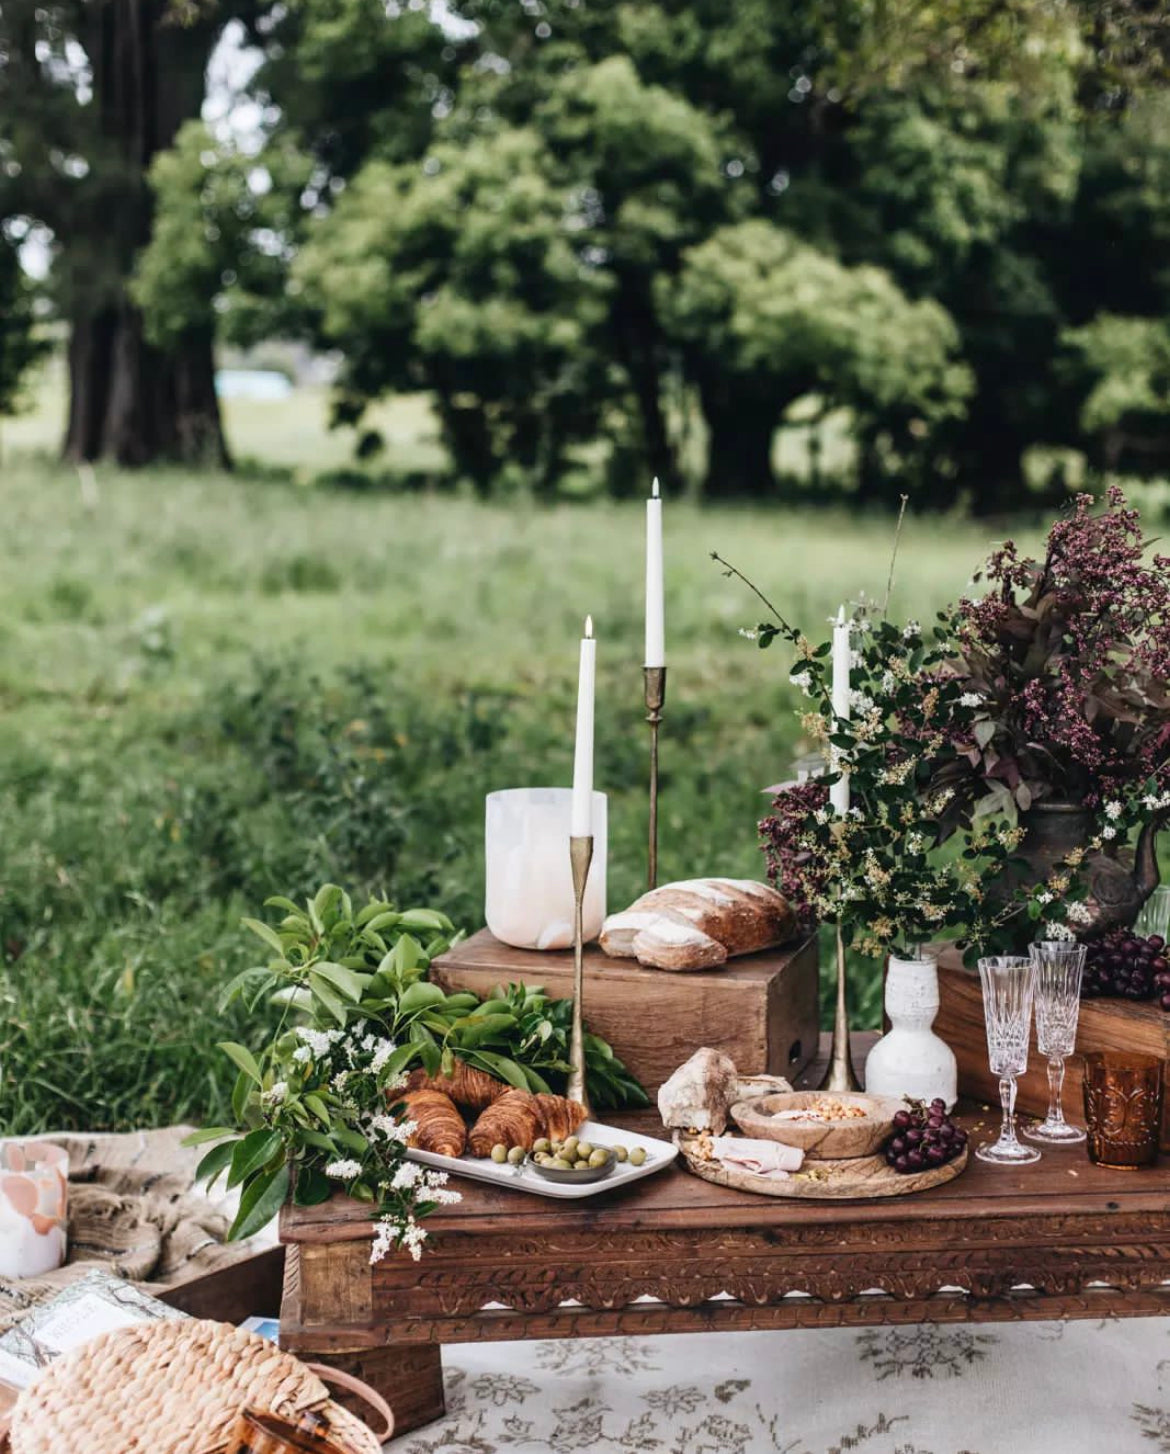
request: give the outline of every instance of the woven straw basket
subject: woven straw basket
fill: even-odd
[[[244,1406],[292,1418],[309,1408],[322,1409],[328,1414],[331,1440],[348,1454],[380,1454],[380,1442],[365,1424],[331,1400],[324,1380],[312,1369],[261,1336],[224,1324],[195,1320],[167,1320],[113,1331],[54,1361],[21,1396],[14,1411],[10,1435],[12,1454],[214,1454],[225,1449],[234,1420]]]

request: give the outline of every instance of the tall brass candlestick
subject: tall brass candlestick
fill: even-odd
[[[583,1105],[588,1113],[592,1114],[587,1092],[584,1035],[583,999],[584,989],[583,948],[584,939],[583,916],[583,900],[593,853],[594,838],[590,835],[570,837],[570,850],[575,906],[574,947],[574,998],[569,1059],[570,1067],[567,1090],[568,1096]]]
[[[645,701],[651,736],[648,863],[648,886],[651,890],[657,887],[658,869],[657,863],[658,849],[658,762],[659,728],[665,700],[666,682],[666,666],[652,667],[647,665],[644,669]]]
[[[836,1093],[862,1090],[852,1064],[846,990],[846,957],[842,931],[838,925],[836,936],[837,962],[837,998],[833,1033],[828,1068],[819,1088]]]

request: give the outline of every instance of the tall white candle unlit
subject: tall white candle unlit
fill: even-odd
[[[833,627],[832,656],[832,707],[835,717],[845,721],[849,720],[851,711],[850,694],[851,628],[842,604]],[[850,807],[850,787],[847,771],[830,789],[830,801],[835,812],[840,816],[847,815]]]
[[[663,527],[662,506],[659,490],[659,481],[654,478],[651,497],[646,501],[645,646],[645,665],[649,667],[665,666]]]
[[[585,624],[585,635],[580,644],[579,683],[570,834],[575,837],[592,836],[592,813],[596,642],[593,638],[592,618],[588,617]]]

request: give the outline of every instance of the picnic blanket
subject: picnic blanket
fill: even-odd
[[[225,1244],[232,1208],[226,1199],[215,1200],[194,1187],[194,1172],[203,1151],[180,1145],[192,1128],[181,1126],[119,1135],[40,1137],[67,1149],[70,1160],[68,1264],[41,1278],[14,1280],[0,1278],[0,1332],[25,1316],[31,1308],[99,1264],[153,1291],[221,1268],[254,1254],[258,1244]]]

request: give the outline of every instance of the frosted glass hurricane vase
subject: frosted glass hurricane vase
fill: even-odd
[[[940,1097],[950,1109],[957,1097],[957,1065],[953,1050],[931,1029],[939,1007],[939,986],[937,964],[933,959],[908,960],[891,957],[886,983],[885,1008],[892,1027],[872,1049],[865,1066],[865,1088],[868,1093],[899,1098],[909,1097],[929,1102]]]
[[[500,940],[516,948],[542,950],[571,948],[573,941],[574,899],[569,849],[572,790],[556,787],[497,791],[486,798],[486,875],[485,916],[488,928]],[[598,937],[606,914],[607,837],[607,799],[604,793],[593,793],[594,850],[584,899],[584,934],[586,942]]]

